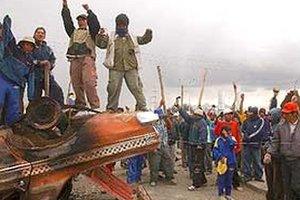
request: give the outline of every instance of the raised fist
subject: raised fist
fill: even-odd
[[[104,36],[108,35],[106,30],[104,28],[100,28],[99,34],[102,36]]]
[[[146,29],[146,34],[152,34],[152,30],[150,29]]]
[[[243,101],[245,96],[243,92],[240,97],[241,97],[241,98]]]
[[[87,12],[89,9],[89,8],[88,4],[83,4],[82,6]]]
[[[67,0],[63,0],[63,5],[66,6],[67,6]]]

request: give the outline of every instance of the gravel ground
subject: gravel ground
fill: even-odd
[[[148,169],[144,170],[142,179],[142,183],[152,198],[154,200],[213,200],[218,199],[215,183],[216,179],[216,175],[214,174],[207,176],[208,180],[208,184],[204,187],[198,190],[193,192],[187,191],[187,187],[190,183],[187,172],[179,166],[177,166],[176,169],[178,173],[176,176],[177,186],[168,186],[163,184],[163,182],[159,182],[156,187],[149,187],[149,174]],[[106,194],[102,194],[100,190],[95,186],[92,183],[89,179],[82,175],[79,175],[73,182],[73,190],[70,199],[73,200],[85,199],[86,200],[113,200],[116,199]],[[263,193],[256,192],[248,188],[244,187],[244,191],[233,191],[233,198],[236,200],[265,200],[265,197]],[[118,166],[115,173],[120,177],[125,178],[125,171]]]

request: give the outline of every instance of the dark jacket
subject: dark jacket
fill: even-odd
[[[27,83],[28,84],[27,91],[28,99],[33,101],[34,97],[34,75],[33,70],[35,66],[36,62],[33,57],[31,53],[29,54],[24,53],[18,45],[17,46],[16,40],[11,30],[11,19],[6,15],[3,22],[3,39],[0,43],[3,48],[0,48],[0,59],[1,57],[0,71],[1,75],[5,77],[5,79],[12,83],[17,85],[24,89]]]
[[[66,6],[64,6],[62,10],[62,15],[65,29],[68,36],[71,37],[73,33],[76,29],[73,22],[70,12],[69,8]],[[87,18],[89,31],[93,39],[95,39],[95,37],[98,33],[100,29],[100,24],[97,17],[92,11],[93,10],[88,10],[88,14]]]
[[[257,116],[256,116],[248,118],[243,124],[242,127],[242,132],[244,136],[243,139],[244,145],[248,145],[254,148],[260,148],[263,142],[266,142],[269,138],[271,134],[271,132],[270,123],[266,120]]]
[[[184,142],[188,142],[189,131],[190,127],[188,123],[187,123],[183,120],[182,120],[179,126],[180,132],[180,136]]]
[[[43,43],[38,46],[37,47],[33,53],[33,57],[39,62],[40,61],[42,61],[46,60],[50,62],[51,66],[51,70],[54,68],[55,64],[55,62],[56,58],[52,49],[48,46],[46,42],[41,42]],[[37,67],[36,67],[34,71],[35,73],[35,80],[40,81],[42,81],[44,78],[44,68],[39,66]]]
[[[188,143],[191,145],[200,145],[205,148],[207,141],[207,124],[204,118],[200,116],[190,116],[185,110],[181,109],[179,111],[180,115],[184,118],[185,122],[189,124],[190,128],[189,129]]]
[[[300,121],[298,121],[298,122],[295,129],[293,133],[291,133],[289,124],[286,120],[282,120],[278,125],[278,126],[275,131],[272,140],[271,145],[268,149],[268,152],[274,155],[277,155],[285,157],[287,159],[291,159],[291,160],[296,158],[299,159],[300,157]]]
[[[65,5],[62,10],[62,16],[66,32],[70,38],[70,41],[69,46],[67,52],[67,57],[70,59],[82,57],[89,56],[96,58],[95,45],[95,37],[99,31],[100,29],[100,24],[98,20],[96,15],[90,10],[88,10],[88,14],[87,18],[88,24],[88,29],[84,29],[80,28],[76,29],[72,20],[69,8]]]

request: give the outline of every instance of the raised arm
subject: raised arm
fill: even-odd
[[[87,11],[88,15],[87,19],[88,21],[89,31],[91,35],[93,40],[95,41],[95,38],[99,31],[101,27],[100,28],[100,24],[97,17],[92,11],[89,7],[88,4],[82,4],[83,8]]]
[[[63,0],[63,8],[61,13],[62,15],[64,25],[66,32],[70,38],[73,33],[75,29],[75,27],[71,16],[70,11],[67,4],[67,0]]]
[[[16,50],[17,47],[16,40],[11,30],[11,18],[7,15],[6,15],[3,21],[3,37],[4,47],[7,52],[12,55]]]
[[[184,109],[180,108],[179,111],[180,114],[185,121],[185,122],[190,124],[191,122],[192,124],[192,119],[189,115]]]
[[[137,37],[138,44],[143,45],[148,43],[151,42],[151,41],[153,37],[152,30],[150,29],[146,29],[146,31],[144,35],[142,36]]]

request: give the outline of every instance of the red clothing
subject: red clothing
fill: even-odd
[[[235,150],[235,153],[239,153],[241,150],[241,136],[238,122],[231,120],[233,121],[228,122],[224,121],[217,121],[214,132],[217,137],[220,136],[222,127],[227,126],[229,126],[231,129],[232,136],[236,139],[237,144],[234,150]]]

